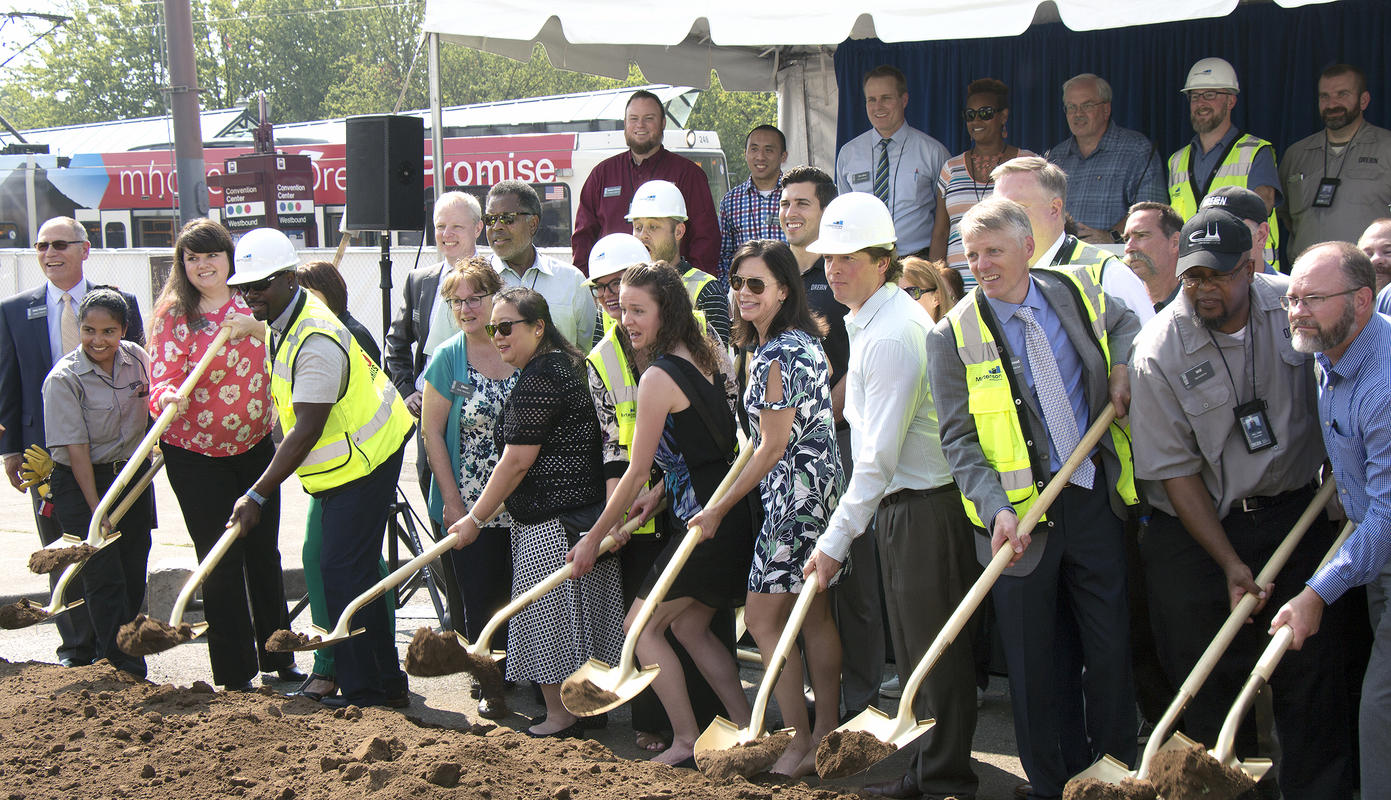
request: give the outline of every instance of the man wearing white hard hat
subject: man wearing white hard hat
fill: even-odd
[[[685,200],[677,186],[669,181],[656,180],[645,183],[636,190],[626,218],[633,226],[633,233],[649,251],[651,261],[664,261],[672,265],[680,274],[695,309],[703,313],[708,330],[714,330],[722,344],[729,344],[731,325],[728,299],[722,284],[710,274],[692,265],[680,255],[680,244],[686,234],[687,212]]]
[[[816,575],[823,589],[845,561],[853,543],[874,520],[896,662],[903,683],[979,574],[971,542],[971,530],[940,443],[928,369],[927,335],[934,324],[924,309],[893,282],[901,275],[893,220],[886,206],[872,194],[855,192],[832,199],[822,214],[819,238],[807,248],[824,256],[827,277],[836,298],[850,309],[845,321],[851,345],[844,412],[852,430],[853,473],[814,553]],[[864,788],[868,794],[892,798],[974,796],[979,782],[971,767],[971,743],[976,721],[974,660],[968,635],[955,641],[940,658],[918,696],[917,718],[936,717],[938,725],[917,740],[912,764],[903,777]],[[872,562],[853,565],[855,570],[875,568]]]
[[[1191,142],[1170,156],[1168,163],[1170,204],[1185,221],[1197,212],[1203,199],[1210,191],[1226,186],[1243,186],[1256,192],[1265,203],[1271,235],[1268,242],[1265,261],[1278,271],[1278,230],[1274,210],[1283,202],[1273,146],[1270,142],[1239,130],[1232,124],[1231,115],[1240,90],[1236,72],[1230,63],[1221,58],[1209,57],[1195,62],[1181,91],[1188,99],[1191,121],[1195,134]]]
[[[960,224],[965,253],[979,285],[939,321],[928,336],[929,374],[943,449],[972,526],[977,559],[987,564],[1001,548],[1011,548],[1014,559],[990,591],[1009,674],[1016,740],[1029,785],[1015,792],[1035,800],[1060,798],[1066,780],[1106,753],[1135,764],[1137,720],[1129,649],[1123,518],[1137,500],[1127,436],[1114,425],[1080,464],[1031,534],[1018,532],[1019,523],[1110,401],[1125,416],[1129,398],[1128,353],[1140,327],[1132,311],[1109,297],[1086,273],[1028,269],[1035,245],[1030,217],[1020,203],[994,196],[968,210]],[[1082,701],[1067,690],[1082,682]]]
[[[415,421],[387,374],[376,366],[325,304],[299,286],[295,272],[299,258],[290,240],[281,231],[262,228],[247,232],[236,245],[230,285],[240,292],[260,324],[234,334],[269,338],[272,356],[271,393],[285,436],[267,469],[235,504],[229,522],[249,531],[259,521],[262,503],[294,472],[306,491],[321,501],[323,538],[320,564],[329,614],[336,620],[352,599],[378,581],[378,558],[407,443]],[[364,627],[366,632],[335,645],[336,680],[343,696],[323,698],[325,706],[408,705],[407,680],[399,665],[392,632],[381,597],[355,614],[351,628]]]

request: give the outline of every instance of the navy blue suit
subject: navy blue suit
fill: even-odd
[[[48,328],[45,284],[0,301],[0,425],[5,426],[0,438],[0,454],[20,453],[33,444],[45,446],[44,418],[41,392],[43,382],[53,365]],[[56,623],[63,641],[57,652],[59,659],[69,659],[78,663],[90,663],[95,653],[90,619],[86,613],[59,614]],[[125,339],[140,344],[144,343],[143,321],[134,295],[122,292],[130,309]],[[41,515],[37,496],[32,493],[36,522],[42,543],[47,544],[59,538],[62,532],[54,517]],[[66,597],[70,602],[81,597],[80,587],[75,583],[68,587]],[[51,587],[58,579],[56,572],[50,578]],[[85,536],[86,531],[73,531],[74,535]]]

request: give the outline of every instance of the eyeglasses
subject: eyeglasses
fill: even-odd
[[[1211,102],[1222,96],[1233,94],[1232,92],[1211,90],[1203,91],[1189,91],[1188,96],[1190,102],[1198,100]]]
[[[1099,107],[1106,104],[1106,101],[1088,101],[1081,104],[1065,103],[1064,106],[1065,113],[1070,115],[1079,112],[1089,114],[1094,110]]]
[[[1205,284],[1209,284],[1220,287],[1231,282],[1239,275],[1244,274],[1244,270],[1240,268],[1224,274],[1215,273],[1205,276],[1192,276],[1186,274],[1179,279],[1184,288],[1197,289]]]
[[[454,297],[448,298],[446,300],[450,307],[455,310],[464,307],[475,310],[481,308],[483,302],[487,295],[477,295],[463,298]]]
[[[81,245],[83,241],[75,241],[56,240],[52,241],[39,241],[35,243],[35,251],[42,252],[50,248],[59,252],[64,252],[70,245]]]
[[[258,281],[241,284],[237,287],[242,293],[255,292],[263,292],[268,289],[273,282],[286,272],[278,272]]]
[[[495,324],[491,324],[485,325],[485,332],[491,337],[496,336],[499,332],[504,336],[511,336],[515,324],[525,323],[530,324],[536,321],[528,318],[527,319],[513,320],[502,321]]]
[[[1304,296],[1282,295],[1279,300],[1282,308],[1289,311],[1297,305],[1302,305],[1307,311],[1314,312],[1325,302],[1332,298],[1356,293],[1361,287],[1327,295],[1308,295]]]
[[[593,297],[598,298],[610,293],[617,296],[621,284],[622,276],[620,275],[607,282],[594,282],[590,287],[590,291]]]
[[[977,109],[973,108],[966,108],[962,110],[961,115],[964,121],[969,122],[978,118],[983,121],[989,121],[996,115],[997,109],[991,106],[984,106]]]
[[[934,287],[930,288],[926,288],[914,286],[903,286],[902,288],[913,300],[919,300],[925,293],[934,293],[938,290]]]
[[[519,216],[538,216],[531,212],[519,211],[517,212],[504,212],[492,214],[483,214],[483,220],[485,227],[490,227],[499,222],[508,226],[513,225]]]
[[[750,292],[756,295],[762,294],[765,289],[767,284],[763,279],[757,278],[745,278],[739,275],[732,275],[729,279],[730,286],[735,291],[742,291],[746,285]]]

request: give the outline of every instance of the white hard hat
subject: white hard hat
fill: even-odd
[[[640,240],[628,233],[613,233],[600,238],[591,249],[588,263],[589,277],[587,283],[592,285],[594,281],[623,271],[637,264],[650,261],[649,252]]]
[[[629,212],[625,219],[631,222],[634,218],[672,218],[682,221],[688,220],[686,203],[680,190],[674,183],[664,180],[653,180],[645,183],[638,187],[631,202]]]
[[[1234,92],[1240,92],[1236,73],[1231,64],[1222,58],[1208,57],[1197,61],[1188,72],[1187,79],[1180,93],[1186,93],[1193,90],[1228,90]]]
[[[873,247],[890,247],[896,242],[896,235],[892,217],[885,204],[872,194],[861,192],[854,192],[840,195],[831,201],[823,211],[817,240],[807,247],[808,251],[817,254],[847,254]]]
[[[236,243],[233,262],[233,273],[227,280],[228,285],[239,285],[258,281],[280,272],[298,267],[299,256],[289,238],[279,230],[267,228],[258,228],[247,232]]]

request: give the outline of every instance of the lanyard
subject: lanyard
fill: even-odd
[[[1256,370],[1254,356],[1255,342],[1253,318],[1248,318],[1247,332],[1243,340],[1243,366],[1246,362],[1246,351],[1249,342],[1251,353],[1251,379],[1253,399],[1257,399]],[[1241,404],[1239,387],[1236,383],[1222,348],[1215,338],[1211,329],[1207,329],[1210,337],[1223,363],[1236,395],[1237,406]]]
[[[1358,129],[1348,141],[1343,145],[1344,149],[1342,154],[1339,158],[1338,171],[1332,176],[1335,180],[1339,178],[1342,170],[1346,163],[1349,149],[1364,126],[1360,125]],[[1324,163],[1323,174],[1326,179],[1328,176],[1328,157],[1332,144],[1325,128],[1325,147],[1323,151],[1323,159]]]

